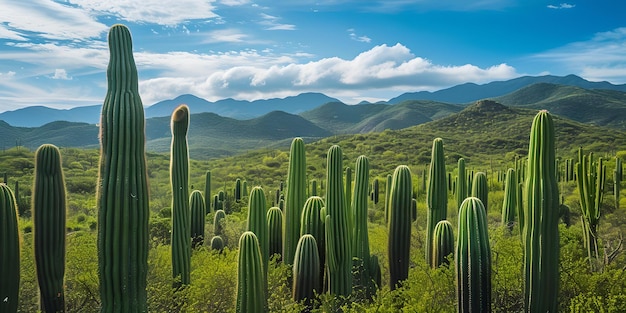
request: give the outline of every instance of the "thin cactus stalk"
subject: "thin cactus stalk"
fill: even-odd
[[[246,197],[244,196],[248,195],[248,184],[246,180],[242,181],[242,186],[241,190],[242,189],[241,193],[242,197]]]
[[[268,235],[269,237],[269,253],[270,257],[276,256],[278,261],[282,259],[282,232],[283,218],[281,209],[278,207],[271,207],[267,212]]]
[[[432,242],[433,249],[432,258],[430,264],[432,268],[436,268],[444,264],[446,265],[449,264],[448,256],[454,252],[454,238],[453,227],[451,223],[447,220],[443,220],[438,222],[435,226],[433,233],[433,244]]]
[[[34,251],[40,295],[41,308],[43,312],[65,312],[65,291],[64,286],[66,239],[66,190],[60,152],[56,145],[44,144],[38,148],[35,154],[35,174],[32,198],[34,233]]]
[[[288,175],[287,182],[287,188],[285,200],[284,221],[283,262],[289,265],[293,264],[293,260],[297,243],[299,239],[300,225],[300,220],[304,204],[307,198],[306,158],[304,142],[301,138],[297,137],[292,140],[290,150]],[[275,202],[278,206],[279,199]]]
[[[437,137],[433,142],[427,192],[427,216],[426,239],[426,248],[425,254],[427,263],[431,263],[433,250],[433,242],[432,238],[435,225],[440,221],[447,219],[447,200],[448,196],[447,179],[447,174],[445,164],[445,159],[443,147],[443,140]]]
[[[267,210],[265,193],[260,186],[257,186],[252,188],[249,198],[247,224],[246,230],[254,233],[258,240],[261,253],[261,258],[263,265],[265,275],[267,276],[267,268],[269,261],[269,238],[267,216]]]
[[[322,289],[319,273],[321,267],[317,243],[314,237],[308,234],[301,236],[297,246],[294,259],[293,270],[292,299],[299,302],[303,301],[306,307],[310,310],[313,306],[313,302],[317,294],[320,294]]]
[[[110,30],[108,37],[110,57],[107,73],[108,89],[102,108],[100,124],[100,140],[101,146],[97,197],[98,219],[98,252],[99,286],[101,302],[101,312],[147,312],[146,276],[148,269],[148,225],[149,215],[148,186],[145,152],[145,125],[144,110],[138,91],[138,76],[132,53],[132,43],[130,31],[124,25],[114,25]]]
[[[217,210],[214,215],[214,220],[213,225],[214,223],[214,233],[215,235],[220,236],[224,234],[224,224],[223,226],[226,216],[226,214],[224,210]]]
[[[558,308],[559,276],[559,232],[558,228],[559,216],[559,192],[556,180],[554,167],[555,163],[555,135],[553,117],[545,110],[539,112],[534,118],[531,129],[525,186],[522,241],[524,250],[524,275],[525,279],[524,294],[524,312],[557,312]]]
[[[371,199],[374,204],[378,204],[379,200],[379,180],[375,178],[372,184],[372,195]]]
[[[343,154],[341,148],[334,144],[328,151],[327,164],[326,205],[326,213],[325,230],[327,267],[329,292],[334,295],[341,296],[347,296],[351,293],[352,287],[352,276],[351,272],[352,264],[351,239],[351,231],[349,228],[350,211],[346,204],[343,182]]]
[[[312,196],[316,196],[318,195],[317,180],[313,179],[310,183],[311,187],[311,191],[310,192],[309,197]]]
[[[467,174],[465,160],[464,158],[459,158],[457,162],[458,174],[456,182],[455,193],[457,208],[460,208],[461,203],[466,199],[468,195]]]
[[[388,240],[388,252],[390,279],[390,289],[395,290],[402,282],[408,278],[411,234],[411,213],[412,189],[412,182],[410,169],[404,165],[400,165],[395,169],[391,185],[389,205],[389,214],[388,229],[389,233]]]
[[[217,210],[214,206],[212,209],[211,202],[211,175],[211,171],[206,171],[205,176],[205,182],[204,197],[206,204],[206,214],[212,213],[213,211]]]
[[[172,135],[170,165],[170,179],[172,191],[172,233],[171,237],[172,269],[172,274],[175,281],[174,286],[187,285],[190,283],[191,261],[191,220],[189,206],[189,160],[188,153],[187,134],[189,123],[189,111],[187,105],[181,105],[174,110],[171,119],[171,127]]]
[[[346,167],[345,172],[345,188],[346,202],[348,206],[350,206],[352,202],[352,193],[353,187],[352,189],[353,181],[353,175],[352,168],[348,167]]]
[[[488,194],[489,190],[486,173],[482,172],[477,172],[474,176],[472,184],[471,196],[479,198],[483,204],[486,210],[488,210]]]
[[[0,226],[0,251],[3,251],[0,255],[0,277],[2,277],[2,283],[0,283],[0,312],[17,312],[19,301],[20,277],[20,243],[18,223],[18,215],[16,201],[13,192],[6,184],[2,183],[0,187]]]
[[[615,162],[616,164],[613,173],[614,191],[615,207],[618,211],[620,207],[620,193],[621,189],[622,173],[623,170],[622,163],[621,159],[619,157],[615,157]]]
[[[204,241],[206,208],[204,199],[202,195],[202,192],[198,190],[193,190],[190,195],[190,200],[189,204],[191,213],[191,227],[192,249],[203,245]]]
[[[238,277],[236,303],[236,313],[263,313],[268,312],[267,297],[267,285],[266,272],[262,258],[262,254],[259,247],[259,242],[256,235],[250,231],[246,231],[241,236],[239,242],[238,273]]]
[[[475,197],[468,197],[461,205],[459,212],[458,233],[457,243],[455,253],[455,263],[457,287],[457,312],[461,313],[482,312],[491,312],[491,294],[492,290],[491,279],[491,255],[487,227],[487,218],[486,211],[481,200]]]
[[[392,182],[392,176],[393,175],[389,174],[386,176],[385,195],[385,205],[384,209],[385,219],[385,223],[388,223],[389,213],[389,206],[390,194]]]
[[[319,274],[321,283],[323,281],[324,273],[324,269],[323,267],[326,261],[325,232],[325,217],[324,200],[318,196],[312,196],[307,199],[304,205],[301,218],[300,229],[300,236],[307,234],[312,235],[316,240],[321,265]]]
[[[242,184],[241,179],[237,178],[235,182],[234,195],[236,203],[237,202],[239,202],[241,200],[242,196]]]
[[[518,187],[516,173],[513,168],[509,168],[506,173],[505,184],[504,196],[502,208],[502,225],[507,227],[511,232],[514,225],[515,219],[515,215],[517,211],[517,193]]]

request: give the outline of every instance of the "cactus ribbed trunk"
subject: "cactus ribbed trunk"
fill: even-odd
[[[211,202],[212,195],[211,192],[211,171],[206,171],[205,176],[205,182],[204,197],[206,205],[206,214],[208,214],[218,209],[215,208],[212,209]]]
[[[170,165],[170,179],[172,191],[172,229],[171,242],[173,279],[175,279],[174,287],[180,287],[179,283],[186,286],[190,283],[191,251],[191,222],[189,204],[189,164],[187,138],[187,134],[189,123],[189,111],[187,105],[181,105],[174,110],[171,119],[171,129],[172,135]]]
[[[517,189],[518,191],[517,176],[515,170],[512,168],[508,168],[506,175],[504,195],[502,210],[502,225],[507,227],[511,232],[514,225],[515,217],[517,210]]]
[[[326,244],[326,256],[329,292],[334,295],[341,296],[347,296],[351,293],[352,287],[352,275],[351,271],[352,265],[351,236],[349,227],[350,211],[346,204],[343,182],[343,154],[341,148],[334,144],[328,151],[327,160],[326,208],[325,234]]]
[[[432,263],[432,258],[433,242],[432,238],[435,225],[440,221],[447,219],[447,201],[448,193],[444,152],[443,147],[443,140],[437,137],[433,142],[427,192],[427,216],[426,239],[426,248],[425,254],[427,263]]]
[[[283,218],[281,209],[278,207],[271,207],[267,212],[268,233],[269,243],[269,253],[270,257],[277,255],[278,260],[282,260],[282,232]]]
[[[132,43],[130,31],[124,25],[114,25],[110,30],[108,38],[110,53],[110,59],[107,71],[108,88],[102,111],[100,126],[100,139],[101,145],[97,200],[98,214],[98,255],[101,304],[101,312],[147,312],[146,276],[147,272],[149,207],[148,196],[148,184],[145,154],[145,125],[144,110],[138,91],[138,83],[137,72],[132,53]]]
[[[223,210],[217,210],[214,215],[214,234],[219,236],[223,235],[223,226],[224,220],[226,217],[225,211]]]
[[[205,225],[205,221],[206,211],[205,202],[201,192],[199,190],[195,190],[191,192],[189,206],[190,206],[191,220],[191,227],[192,249],[203,245],[204,241]]]
[[[293,264],[293,260],[295,252],[296,246],[299,240],[301,211],[307,198],[306,162],[305,147],[302,138],[297,137],[292,140],[290,150],[288,175],[287,182],[287,188],[285,202],[284,217],[283,262],[289,265]],[[281,201],[277,198],[276,205]]]
[[[488,210],[488,194],[489,190],[488,185],[486,173],[482,172],[477,172],[474,176],[472,184],[471,196],[479,198],[483,204],[486,210]]]
[[[301,236],[296,249],[293,267],[293,275],[292,296],[295,301],[303,301],[309,312],[311,308],[316,295],[321,293],[321,285],[319,273],[321,268],[316,239],[311,234],[306,234]]]
[[[465,160],[466,159],[460,158],[457,160],[458,174],[456,182],[455,195],[456,200],[457,208],[460,208],[460,206],[467,196],[468,196],[467,175]]]
[[[13,193],[7,185],[3,183],[0,186],[0,226],[0,263],[0,276],[2,279],[0,285],[0,312],[8,312],[10,313],[17,312],[19,301],[20,275],[20,243],[18,223],[18,215],[16,201]]]
[[[267,276],[267,268],[269,261],[270,252],[269,243],[269,238],[267,216],[267,210],[265,193],[261,187],[257,186],[252,188],[249,199],[247,222],[246,230],[253,232],[256,236],[259,243],[265,276]]]
[[[454,240],[453,227],[451,223],[447,220],[443,220],[438,222],[435,226],[433,233],[433,249],[431,261],[430,265],[433,268],[439,267],[443,264],[449,264],[447,256],[454,252]]]
[[[620,207],[620,199],[621,185],[623,168],[621,159],[619,157],[615,157],[615,164],[616,162],[615,168],[613,172],[614,190],[615,207],[618,211]]]
[[[300,236],[307,234],[311,235],[315,238],[318,248],[318,252],[320,260],[319,278],[320,284],[323,282],[324,274],[324,266],[326,261],[325,230],[325,215],[324,200],[318,196],[310,196],[305,203],[302,213],[300,227]]]
[[[56,145],[44,144],[37,149],[35,156],[35,175],[33,187],[32,201],[34,232],[34,251],[40,295],[41,308],[42,312],[65,312],[65,292],[64,285],[66,242],[66,190],[60,152]]]
[[[559,232],[558,228],[559,214],[559,193],[555,175],[555,140],[554,125],[552,117],[547,111],[540,111],[535,117],[531,128],[527,171],[525,184],[522,240],[524,251],[525,296],[524,301],[525,312],[540,313],[557,312],[558,306],[559,276]]]
[[[394,290],[400,286],[401,282],[408,278],[411,234],[411,222],[412,182],[410,169],[404,165],[400,165],[395,169],[392,180],[390,193],[389,206],[389,214],[388,229],[389,233],[388,240],[388,252],[390,279],[390,289]]]
[[[241,236],[239,242],[238,273],[238,277],[236,303],[236,313],[263,313],[268,312],[266,289],[267,289],[267,282],[262,258],[262,254],[259,248],[259,242],[256,235],[250,231],[246,231]]]
[[[481,200],[475,197],[468,197],[462,204],[459,211],[458,234],[455,256],[455,263],[457,287],[457,312],[462,313],[491,312],[491,254],[489,242],[486,211]]]

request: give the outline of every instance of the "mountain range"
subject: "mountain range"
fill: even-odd
[[[396,130],[457,117],[483,101],[474,102],[470,104],[458,104],[428,100],[407,99],[396,103],[363,103],[356,105],[348,105],[321,94],[304,94],[288,99],[276,99],[257,102],[238,102],[231,111],[240,110],[246,105],[258,105],[256,113],[267,111],[273,103],[282,108],[288,107],[290,102],[307,98],[311,100],[301,105],[299,115],[278,109],[253,118],[239,119],[208,112],[192,114],[188,137],[191,157],[202,159],[227,156],[254,149],[288,145],[293,137],[298,136],[313,140],[340,134],[362,134],[382,131],[386,129]],[[493,102],[512,109],[547,109],[558,116],[578,122],[626,131],[626,92],[618,90],[621,85],[612,85],[614,89],[590,89],[577,86],[540,82],[524,86],[510,93],[492,98]],[[98,148],[98,128],[95,123],[56,121],[37,127],[15,127],[4,121],[0,121],[0,148],[4,149],[19,145],[34,149],[44,143],[50,143],[63,147],[79,147]],[[169,152],[170,138],[170,116],[149,117],[171,111],[169,107],[179,103],[175,99],[146,108],[146,131],[148,151]],[[195,100],[206,105],[206,100],[188,95],[177,98],[181,100]],[[76,108],[68,111],[79,111],[86,112],[96,106]],[[187,102],[193,112],[197,102]],[[38,108],[22,109],[32,113]],[[44,108],[51,116],[54,112]],[[316,101],[326,101],[316,106]]]

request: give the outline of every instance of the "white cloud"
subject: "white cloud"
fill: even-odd
[[[224,5],[229,6],[241,6],[247,4],[251,3],[250,2],[249,0],[220,0],[219,2]]]
[[[347,30],[351,39],[359,42],[370,43],[372,39],[366,36],[359,36],[356,34],[354,29],[349,29]]]
[[[553,4],[547,5],[547,8],[554,9],[570,9],[575,7],[575,5],[573,4],[565,3],[561,3],[558,5],[551,5]]]
[[[547,62],[553,65],[560,65],[564,70],[564,72],[576,74],[590,80],[607,80],[616,83],[626,83],[626,27],[621,27],[610,31],[598,33],[591,39],[587,41],[576,42],[532,56],[531,58],[538,61]]]
[[[146,23],[173,26],[191,20],[196,20],[211,19],[218,16],[214,11],[213,0],[145,0],[141,1],[131,0],[111,0],[107,1],[97,0],[68,0],[73,4],[99,15],[114,15],[123,20],[138,23]]]
[[[6,39],[23,40],[27,37],[24,32],[32,32],[38,34],[44,38],[50,39],[73,40],[83,40],[87,38],[91,38],[98,37],[107,30],[107,26],[95,20],[95,18],[81,9],[49,0],[33,0],[31,1],[3,1],[0,13],[0,26],[0,37],[7,38],[1,34],[10,36]]]
[[[296,26],[292,24],[283,24],[278,22],[279,18],[278,17],[263,13],[259,13],[262,19],[259,23],[260,25],[265,26],[265,30],[295,30]]]
[[[64,69],[55,69],[54,73],[51,78],[54,79],[66,80],[70,80],[73,79],[69,76],[68,75],[66,70]]]
[[[223,30],[218,30],[209,32],[207,38],[202,42],[207,43],[225,42],[236,43],[243,42],[248,36],[235,29],[225,29]]]
[[[0,72],[0,80],[10,79],[11,78],[15,76],[16,72],[12,71],[9,71],[5,73]]]

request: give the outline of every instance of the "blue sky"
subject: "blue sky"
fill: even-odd
[[[106,68],[108,60],[107,31],[113,24],[122,23],[128,26],[133,34],[135,58],[139,72],[141,95],[145,106],[188,93],[213,101],[226,98],[250,100],[283,97],[305,92],[321,92],[349,103],[384,100],[409,91],[436,90],[467,82],[484,83],[527,75],[560,75],[575,74],[592,81],[606,80],[616,84],[626,83],[626,1],[570,0],[566,2],[530,0],[385,0],[375,1],[353,0],[284,1],[226,0],[3,0],[0,4],[0,112],[35,105],[63,108],[102,103],[106,90]]]

